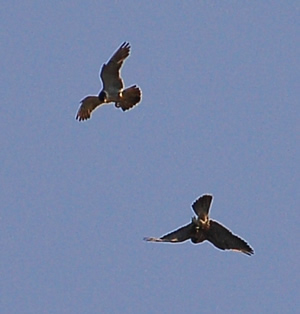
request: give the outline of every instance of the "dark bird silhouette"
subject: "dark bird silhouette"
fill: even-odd
[[[107,64],[103,64],[100,74],[100,78],[102,81],[103,87],[98,96],[88,96],[81,100],[81,105],[75,118],[80,121],[89,119],[93,110],[94,110],[100,105],[114,102],[116,107],[125,111],[130,109],[136,105],[141,101],[141,90],[135,85],[124,89],[124,83],[120,75],[120,70],[124,61],[130,55],[130,43],[124,42],[114,54],[108,62]]]
[[[173,242],[171,243],[183,242],[190,239],[194,244],[200,243],[206,240],[212,243],[213,245],[222,250],[232,250],[244,253],[248,255],[254,254],[253,249],[242,239],[235,235],[225,227],[216,221],[209,219],[209,211],[213,197],[212,195],[203,195],[196,200],[192,205],[192,207],[197,217],[193,217],[191,223],[188,224],[178,229],[159,238],[149,237],[143,239],[152,242]]]

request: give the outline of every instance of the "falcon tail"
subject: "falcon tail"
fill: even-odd
[[[141,100],[141,90],[135,85],[125,89],[122,93],[122,97],[120,102],[115,103],[116,108],[120,108],[124,111],[131,109],[133,107],[138,104]]]

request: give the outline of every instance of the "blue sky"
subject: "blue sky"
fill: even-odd
[[[299,306],[299,41],[299,5],[297,1],[163,1],[159,2],[139,1],[50,1],[8,1],[1,6],[1,111],[0,138],[1,146],[0,219],[1,263],[0,303],[3,313],[294,313]],[[256,253],[252,257],[232,252],[222,252],[207,242],[199,245],[145,243],[143,236],[160,236],[190,221],[193,214],[189,205],[204,192],[215,195],[210,217],[224,224],[251,244]],[[100,68],[124,40],[132,45],[131,54],[121,72],[127,86],[137,83],[143,91],[143,101],[134,109],[125,113],[111,106],[104,106],[94,112],[91,120],[81,123],[74,119],[80,102],[84,96],[97,94],[101,87],[98,76]]]

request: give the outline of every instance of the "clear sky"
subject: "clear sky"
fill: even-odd
[[[14,1],[1,3],[0,24],[1,55],[0,192],[0,276],[0,298],[2,313],[295,313],[299,307],[299,124],[299,1]],[[146,243],[142,238],[146,236],[160,236],[189,222],[193,214],[190,206],[195,199],[206,192],[214,195],[211,217],[225,225],[248,242],[255,249],[255,255],[249,257],[240,253],[220,251],[207,242],[197,245],[187,242],[180,244]],[[88,122],[77,122],[75,116],[81,99],[89,94],[95,95],[100,91],[99,70],[123,41],[129,41],[132,47],[131,55],[125,62],[122,73],[126,85],[138,84],[143,92],[142,102],[134,109],[125,113],[113,106],[99,107]]]

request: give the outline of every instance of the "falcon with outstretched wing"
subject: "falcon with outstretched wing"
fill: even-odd
[[[241,252],[250,255],[254,253],[253,249],[242,239],[235,235],[225,227],[216,221],[209,219],[209,210],[213,199],[212,195],[203,195],[196,200],[192,205],[192,207],[197,217],[193,217],[191,223],[184,226],[159,238],[148,237],[143,239],[150,242],[169,242],[174,243],[179,242],[183,242],[190,239],[194,244],[200,243],[206,240],[212,243],[213,245],[222,250],[231,250]]]
[[[141,90],[135,85],[124,89],[124,83],[119,73],[124,61],[130,55],[130,43],[124,42],[114,54],[108,62],[102,66],[100,73],[100,77],[103,87],[98,96],[88,96],[81,100],[81,105],[75,118],[80,121],[89,119],[93,110],[94,110],[100,105],[114,102],[116,107],[125,111],[130,109],[136,105],[141,101]]]

